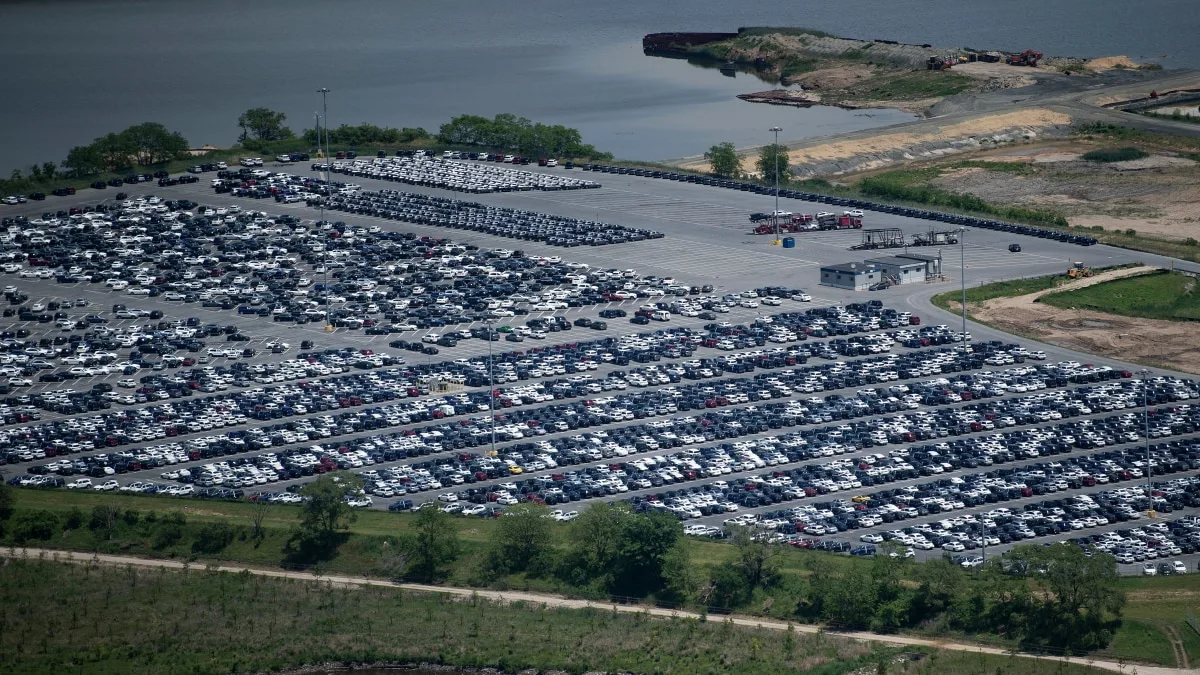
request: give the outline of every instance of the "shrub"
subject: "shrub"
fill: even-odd
[[[10,526],[12,539],[19,544],[23,544],[29,540],[47,540],[54,536],[58,529],[60,523],[58,515],[53,512],[42,510],[36,511],[27,511],[20,513],[13,518]]]
[[[210,523],[201,527],[197,533],[192,545],[192,551],[196,553],[215,554],[223,550],[233,541],[235,534],[234,528],[224,523]]]

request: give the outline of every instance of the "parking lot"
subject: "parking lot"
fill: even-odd
[[[509,174],[454,170],[455,191],[424,174],[408,180],[332,175],[361,187],[326,201],[325,224],[308,204],[215,193],[207,181],[170,187],[126,186],[130,200],[107,200],[112,218],[57,219],[8,231],[10,316],[0,361],[10,378],[0,450],[17,482],[78,489],[129,489],[175,496],[235,496],[294,502],[293,489],[320,473],[340,467],[361,473],[369,486],[360,506],[405,509],[431,500],[445,510],[487,516],[523,499],[545,502],[567,521],[590,500],[628,499],[638,508],[671,509],[695,535],[715,535],[733,518],[794,545],[850,551],[893,540],[917,556],[958,554],[966,564],[1018,542],[1086,537],[1120,555],[1125,574],[1177,558],[1194,571],[1200,467],[1196,382],[1155,370],[1144,387],[1134,367],[1017,340],[974,324],[964,349],[957,322],[924,300],[957,284],[926,284],[858,294],[816,285],[817,265],[859,259],[854,230],[797,233],[797,248],[784,250],[748,233],[746,213],[773,208],[773,197],[686,183],[548,167],[531,170],[544,189],[462,190]],[[963,246],[925,247],[956,278],[961,253],[969,283],[1058,271],[1077,258],[1097,266],[1151,259],[1134,252],[971,228]],[[100,203],[100,190],[5,209],[0,215],[40,220],[43,212]],[[867,212],[869,225],[922,233],[930,223],[900,215]],[[310,184],[321,173],[293,165],[290,185]],[[798,212],[821,208],[784,198],[779,206]],[[1146,471],[1153,471],[1154,498],[1144,495]],[[564,177],[600,184],[570,190]]]

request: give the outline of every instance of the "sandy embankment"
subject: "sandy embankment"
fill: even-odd
[[[802,178],[818,175],[839,175],[881,168],[896,164],[969,152],[1010,142],[1024,142],[1045,137],[1057,129],[1067,129],[1073,120],[1069,115],[1045,109],[1028,109],[1017,111],[983,115],[958,121],[927,120],[913,123],[911,130],[875,133],[840,139],[836,137],[789,150],[791,172]],[[701,159],[693,159],[680,165],[685,168],[706,171],[710,169],[708,162]]]

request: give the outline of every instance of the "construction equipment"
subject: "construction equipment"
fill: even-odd
[[[916,234],[912,235],[912,246],[919,246],[952,245],[958,243],[958,238],[956,230],[945,230],[939,231],[931,229],[925,234]]]
[[[903,231],[899,228],[884,228],[880,229],[863,229],[861,243],[850,247],[850,250],[864,250],[894,248],[902,248],[906,245]]]
[[[951,62],[941,56],[930,56],[927,60],[927,70],[949,70],[951,67]]]
[[[1001,62],[1003,60],[1003,56],[1000,52],[990,51],[979,55],[978,60],[982,62],[997,63]]]
[[[1093,276],[1093,270],[1082,262],[1073,262],[1071,267],[1067,272],[1067,277],[1071,279],[1084,278]]]
[[[1009,65],[1018,66],[1036,67],[1044,57],[1043,53],[1032,50],[1026,50],[1018,54],[1012,54],[1007,57],[1006,61]]]

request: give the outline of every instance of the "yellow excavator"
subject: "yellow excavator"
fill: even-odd
[[[1067,270],[1067,277],[1073,279],[1089,277],[1093,276],[1093,270],[1082,262],[1073,262],[1071,268]]]

